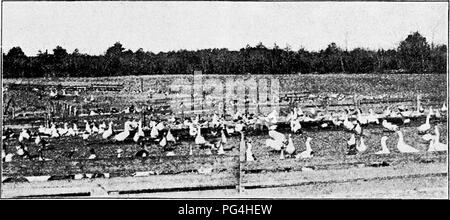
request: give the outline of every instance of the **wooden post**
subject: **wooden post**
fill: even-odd
[[[355,110],[359,108],[358,101],[358,99],[356,93],[355,93],[353,97],[354,98],[354,102]]]
[[[241,133],[241,141],[239,145],[239,160],[237,178],[237,187],[238,193],[239,193],[243,192],[244,188],[242,185],[242,177],[243,179],[242,167],[243,167],[246,160],[246,154],[245,156],[246,148],[246,144],[243,133]]]
[[[256,115],[258,116],[260,111],[259,104],[259,94],[260,96],[259,89],[259,80],[260,79],[256,78],[256,102],[257,102],[256,105]]]
[[[141,94],[143,91],[143,78],[141,78]]]
[[[421,100],[420,102],[421,97],[420,93],[418,96],[417,94],[417,100],[416,98],[417,106],[417,112],[421,111],[420,110]]]

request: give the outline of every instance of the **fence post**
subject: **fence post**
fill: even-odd
[[[246,143],[244,137],[244,133],[241,133],[241,141],[239,145],[239,159],[238,170],[237,179],[238,177],[237,183],[238,181],[237,186],[238,193],[239,193],[243,192],[244,188],[242,185],[242,179],[243,177],[242,172],[242,168],[246,160],[246,154],[245,156],[246,148]]]

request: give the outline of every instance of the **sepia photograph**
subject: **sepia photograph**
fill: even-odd
[[[448,72],[449,2],[323,1],[166,1],[2,1],[1,22],[2,137],[1,146],[1,199],[241,199],[448,199]],[[177,208],[178,214],[200,214],[208,216],[217,210],[206,207],[192,207],[187,204]],[[248,210],[270,214],[272,207],[255,205]],[[240,212],[239,206],[231,204],[223,207],[223,212]]]

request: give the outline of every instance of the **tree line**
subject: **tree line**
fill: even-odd
[[[275,44],[271,49],[260,43],[254,46],[247,46],[237,51],[225,49],[205,49],[193,51],[183,50],[156,53],[146,52],[142,49],[135,51],[125,49],[119,41],[109,48],[101,55],[94,55],[82,54],[76,49],[71,53],[59,46],[53,49],[53,53],[39,51],[37,56],[26,56],[20,47],[12,47],[7,54],[3,53],[3,77],[7,78],[30,77],[89,77],[139,75],[192,74],[194,70],[202,70],[204,74],[266,74],[349,73],[395,73],[399,72],[418,73],[446,73],[447,45],[430,45],[420,33],[414,32],[409,35],[394,49],[387,49],[371,50],[363,48],[357,48],[350,50],[344,50],[333,43],[329,44],[326,49],[311,52],[304,49],[293,51],[290,47],[282,48]]]

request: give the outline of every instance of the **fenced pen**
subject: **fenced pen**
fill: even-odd
[[[175,156],[166,156],[158,143],[152,143],[148,158],[136,159],[133,154],[141,148],[131,140],[120,143],[94,136],[85,141],[80,137],[61,137],[49,140],[50,148],[45,150],[44,156],[53,159],[48,161],[18,160],[2,164],[2,197],[14,198],[45,197],[140,197],[168,197],[179,194],[193,196],[213,191],[223,191],[237,197],[271,197],[279,194],[264,193],[264,190],[280,190],[297,187],[295,191],[282,195],[298,197],[309,196],[307,189],[324,185],[359,185],[363,182],[395,181],[406,179],[447,179],[447,152],[427,152],[427,145],[417,133],[416,128],[426,121],[426,113],[418,116],[386,116],[378,119],[399,125],[409,143],[420,149],[420,153],[401,153],[395,150],[387,155],[374,154],[380,147],[380,139],[385,135],[388,139],[388,148],[395,149],[397,138],[396,134],[385,130],[381,124],[370,124],[363,127],[370,137],[365,139],[370,149],[366,154],[346,155],[347,143],[350,133],[326,117],[320,120],[301,122],[303,133],[292,136],[298,153],[305,148],[305,137],[312,137],[313,158],[299,159],[287,156],[283,159],[266,147],[264,141],[267,137],[267,128],[248,127],[244,134],[253,141],[255,161],[245,161],[245,151],[240,148],[240,135],[235,133],[228,135],[229,141],[224,155],[206,154],[205,150],[197,148],[189,134],[189,128],[182,125],[169,128],[173,135],[179,138],[179,144],[175,150]],[[193,96],[190,89],[192,84],[177,83],[174,90],[168,89],[150,94],[146,91],[153,82],[135,80],[123,84],[137,89],[138,93],[129,93],[111,83],[96,83],[84,82],[83,86],[76,84],[63,86],[67,93],[55,98],[49,98],[47,92],[58,85],[42,85],[38,88],[23,83],[22,87],[8,84],[5,101],[15,99],[6,111],[3,123],[17,134],[23,127],[34,131],[39,126],[53,123],[61,127],[65,123],[74,124],[83,129],[86,121],[101,123],[113,121],[116,133],[122,131],[124,122],[128,120],[140,120],[147,124],[152,120],[166,121],[172,118],[193,117],[200,115],[202,120],[210,121],[214,113],[223,114],[227,127],[234,128],[233,115],[237,112],[267,115],[275,107],[280,115],[277,124],[277,132],[290,133],[289,121],[285,118],[294,106],[300,106],[308,115],[310,110],[319,110],[327,116],[360,109],[365,112],[371,109],[380,114],[387,108],[406,106],[411,110],[417,110],[420,105],[427,111],[429,107],[439,110],[447,98],[438,91],[440,86],[424,87],[420,92],[411,87],[411,91],[389,93],[349,91],[346,87],[334,92],[307,92],[308,88],[294,89],[282,84],[275,97],[265,94],[252,97],[250,92],[257,89],[237,89],[221,83],[224,88],[218,93],[212,91],[206,95]],[[447,142],[447,112],[439,116],[433,114],[429,123],[439,126],[442,132],[440,141]],[[208,126],[200,129],[207,139],[212,131]],[[95,159],[88,159],[90,149],[94,149],[99,156]],[[16,140],[8,140],[8,149],[13,149],[17,144]],[[188,93],[176,90],[181,86],[187,86]],[[117,158],[118,148],[124,150],[123,157]],[[125,111],[132,105],[140,111]],[[223,103],[211,105],[210,98]],[[27,144],[31,151],[37,151],[32,144]],[[261,86],[270,87],[270,80]],[[78,90],[80,96],[70,96]],[[149,136],[150,130],[145,130],[145,136]],[[357,115],[351,115],[350,119],[355,119]],[[161,133],[169,132],[166,127]],[[180,103],[184,104],[184,109],[180,108]],[[72,159],[66,156],[73,153]],[[37,98],[42,92],[42,99]],[[148,111],[149,105],[154,110]],[[188,153],[193,147],[193,154]],[[410,122],[405,124],[407,118]]]

